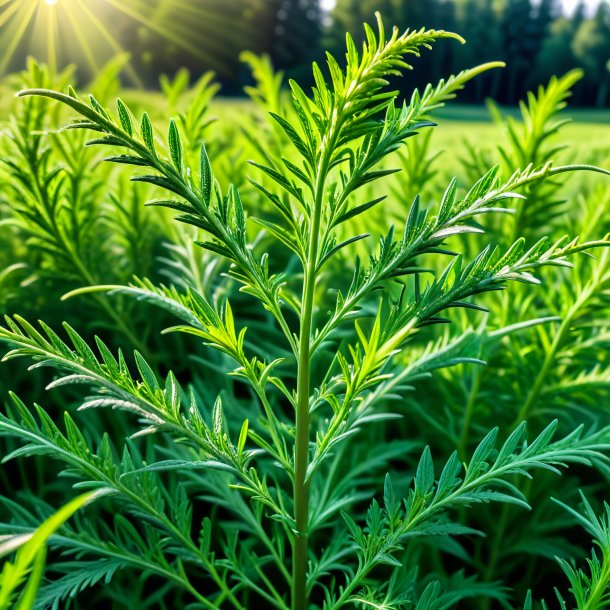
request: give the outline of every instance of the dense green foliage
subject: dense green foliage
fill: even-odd
[[[164,102],[151,114],[119,99],[111,112],[109,97],[117,92],[116,69],[110,65],[83,99],[69,85],[70,73],[54,77],[32,62],[2,142],[2,262],[0,305],[8,314],[0,331],[6,353],[0,375],[5,406],[0,417],[1,452],[0,549],[14,549],[27,537],[48,547],[39,607],[408,609],[555,607],[594,610],[606,608],[610,589],[610,512],[603,502],[610,478],[608,283],[610,279],[608,171],[597,167],[606,153],[590,149],[580,159],[557,143],[563,128],[561,113],[580,72],[553,79],[522,103],[520,118],[491,109],[504,135],[490,142],[461,142],[440,156],[433,144],[434,113],[479,75],[502,66],[490,63],[458,73],[401,101],[386,85],[408,68],[407,60],[456,35],[435,29],[385,33],[380,18],[377,32],[367,26],[362,47],[348,35],[345,68],[329,54],[327,71],[314,64],[311,94],[291,80],[287,93],[267,58],[245,55],[257,84],[248,90],[258,110],[231,114],[225,125],[211,121],[208,107],[216,90],[208,74],[191,87],[185,73],[162,83]],[[46,556],[26,545],[14,561],[39,579]],[[85,489],[88,505],[60,526],[77,505],[50,515]],[[25,587],[19,603],[26,604],[33,588]]]

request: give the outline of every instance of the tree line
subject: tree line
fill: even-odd
[[[276,67],[305,82],[311,73],[311,60],[324,60],[324,50],[329,49],[339,58],[344,54],[346,30],[357,38],[363,36],[362,22],[374,20],[374,12],[380,11],[388,27],[445,29],[460,33],[467,41],[466,46],[444,41],[438,44],[435,53],[425,54],[417,61],[418,69],[400,83],[406,90],[424,85],[481,62],[500,60],[506,62],[506,68],[480,78],[459,97],[464,101],[480,104],[489,96],[504,104],[515,104],[528,92],[555,75],[580,66],[586,75],[575,89],[572,104],[602,107],[610,103],[610,0],[605,0],[592,12],[583,1],[569,16],[563,11],[561,0],[337,0],[335,8],[328,14],[322,8],[319,0],[198,0],[201,5],[211,4],[217,12],[230,11],[230,23],[250,26],[246,35],[241,31],[238,43],[220,38],[217,46],[224,54],[224,67],[218,71],[226,93],[239,93],[249,76],[239,62],[239,51],[245,48],[270,54]],[[195,72],[204,67],[199,59],[178,53],[173,59],[175,65],[190,63]],[[219,33],[202,23],[197,27],[201,28],[200,41]],[[155,60],[152,71],[168,68]],[[211,54],[209,65],[214,68],[214,58]]]
[[[380,11],[388,26],[417,28],[421,27],[452,30],[464,36],[468,44],[458,45],[447,42],[433,54],[424,55],[418,61],[419,68],[405,84],[409,87],[423,85],[484,61],[499,60],[506,62],[506,69],[488,74],[460,96],[462,100],[479,103],[489,96],[505,104],[515,104],[529,91],[555,74],[562,74],[575,67],[581,67],[586,75],[575,91],[572,102],[581,105],[602,107],[610,103],[610,4],[605,0],[591,13],[583,1],[570,16],[564,13],[559,0],[339,0],[326,23],[322,21],[309,34],[317,30],[319,44],[340,53],[344,45],[344,33],[348,31],[362,35],[361,22],[370,21],[375,11]],[[315,53],[309,40],[303,49],[305,62]],[[271,49],[278,64],[284,63],[280,46]],[[307,11],[307,4],[314,6],[318,3],[296,0],[290,3]],[[288,36],[296,47],[294,34]],[[296,21],[295,28],[303,27]]]

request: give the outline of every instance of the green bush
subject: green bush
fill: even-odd
[[[33,64],[6,142],[7,216],[15,226],[15,241],[27,240],[26,262],[59,293],[69,291],[72,317],[60,333],[45,322],[32,324],[19,314],[35,308],[19,284],[0,338],[11,347],[4,360],[25,357],[54,372],[48,386],[58,398],[50,409],[27,405],[13,393],[0,422],[0,434],[6,438],[4,463],[15,461],[20,483],[7,480],[1,536],[33,532],[59,493],[70,496],[69,486],[56,482],[44,457],[53,457],[75,489],[98,490],[100,498],[49,539],[48,571],[38,599],[40,607],[229,608],[368,608],[533,607],[533,599],[551,595],[562,608],[603,609],[610,601],[610,511],[599,502],[608,486],[610,433],[606,401],[608,385],[608,194],[589,175],[610,173],[587,163],[555,165],[552,160],[566,153],[552,139],[561,128],[560,113],[578,72],[556,79],[522,105],[522,120],[495,115],[508,139],[496,149],[480,144],[449,152],[468,186],[445,176],[427,135],[416,144],[418,131],[434,127],[429,118],[471,79],[500,64],[487,64],[455,75],[399,104],[387,81],[409,67],[406,60],[443,38],[461,39],[443,31],[394,31],[387,39],[380,21],[360,51],[348,35],[345,68],[328,56],[329,82],[316,64],[312,96],[292,81],[285,97],[268,61],[246,55],[258,83],[249,92],[268,117],[255,113],[223,128],[209,122],[210,76],[189,91],[185,79],[163,84],[171,108],[184,96],[191,100],[160,138],[157,119],[145,112],[140,122],[122,100],[112,115],[104,100],[51,90],[49,74]],[[81,115],[58,134],[44,133],[59,113],[51,98]],[[567,174],[588,172],[578,198],[563,202]],[[584,557],[588,546],[565,530],[582,525],[599,549]],[[34,481],[22,471],[24,458],[34,458]],[[125,183],[126,166],[136,166],[135,188]],[[248,171],[239,162],[245,151],[258,159]],[[114,149],[102,170],[96,150]],[[146,215],[139,203],[149,193],[156,198]],[[97,132],[82,154],[83,130]],[[56,300],[41,290],[42,312]],[[166,209],[177,213],[177,226],[168,220]]]

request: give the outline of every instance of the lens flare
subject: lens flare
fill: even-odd
[[[79,68],[93,75],[113,57],[128,51],[139,54],[139,59],[147,53],[152,53],[154,61],[165,59],[163,53],[185,53],[200,61],[203,68],[229,73],[238,47],[255,46],[251,42],[256,29],[251,20],[243,19],[244,15],[254,12],[260,0],[200,0],[191,0],[0,0],[0,74],[22,68],[21,59],[30,54],[49,65],[52,71],[76,61]],[[133,67],[127,67],[127,74],[135,84],[141,84]],[[164,45],[157,44],[161,38],[165,41]],[[122,40],[129,48],[125,50]]]

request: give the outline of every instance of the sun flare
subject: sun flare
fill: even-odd
[[[91,75],[97,73],[104,64],[114,57],[126,53],[125,44],[133,48],[127,30],[142,33],[143,40],[164,39],[170,49],[179,50],[201,60],[203,65],[222,73],[226,69],[234,47],[249,34],[248,26],[230,18],[231,12],[218,11],[224,0],[201,0],[195,3],[188,0],[0,0],[0,74],[21,68],[16,58],[32,55],[38,60],[46,62],[53,72],[79,59],[78,67]],[[133,66],[127,64],[127,75],[134,84],[141,84]],[[245,8],[256,0],[233,0],[236,6]],[[139,51],[142,58],[146,55],[143,44]],[[199,29],[192,27],[194,23],[199,24]]]

